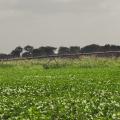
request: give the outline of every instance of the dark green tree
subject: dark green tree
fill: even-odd
[[[41,56],[40,51],[39,49],[33,49],[32,56],[34,57]]]
[[[11,53],[12,56],[15,57],[20,57],[23,50],[23,48],[19,46],[15,48]]]
[[[58,51],[58,53],[59,55],[70,54],[70,49],[67,47],[60,47]]]
[[[72,54],[76,54],[80,53],[80,47],[78,46],[71,46],[70,49],[70,53]]]
[[[40,47],[39,50],[41,56],[45,56],[54,55],[55,53],[55,51],[57,48],[49,46],[45,46],[47,47]]]
[[[91,44],[91,45],[86,46],[82,48],[81,47],[81,52],[84,53],[99,52],[101,51],[100,48],[101,50],[101,46],[95,44]]]
[[[25,50],[30,53],[32,53],[32,52],[34,48],[33,46],[28,45],[24,47],[24,51]]]

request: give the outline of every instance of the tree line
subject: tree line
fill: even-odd
[[[0,54],[0,59],[9,58],[27,57],[31,57],[44,56],[57,55],[72,54],[86,53],[97,52],[115,51],[120,51],[120,46],[118,45],[114,45],[106,44],[103,46],[101,46],[96,44],[92,44],[81,48],[78,46],[63,47],[59,47],[58,49],[55,47],[49,46],[36,48],[32,47],[34,46],[28,45],[23,48],[20,46],[17,47],[13,50],[12,50],[10,54]]]

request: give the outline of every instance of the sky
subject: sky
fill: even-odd
[[[13,50],[16,46],[20,46],[24,47],[26,45],[32,45],[36,48],[42,46],[53,46],[57,47],[62,46],[80,46],[82,47],[86,45],[94,43],[102,45],[107,44],[113,44],[120,45],[120,0],[0,0],[0,53],[8,53]]]

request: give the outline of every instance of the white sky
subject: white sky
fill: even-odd
[[[45,45],[58,46],[69,46],[74,45],[83,46],[89,44],[94,43],[102,45],[107,43],[120,45],[120,0],[0,0],[0,53],[5,52],[9,53],[14,48],[19,45],[24,46],[28,44],[37,47]]]

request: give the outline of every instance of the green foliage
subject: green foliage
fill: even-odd
[[[119,120],[120,118],[120,59],[107,59],[85,58],[80,61],[76,60],[72,61],[64,60],[57,60],[59,64],[51,62],[48,66],[47,70],[42,67],[43,63],[45,66],[46,60],[40,61],[31,61],[11,62],[4,64],[0,64],[0,120]]]
[[[34,48],[33,46],[28,45],[24,47],[24,51],[25,50],[30,53],[32,53],[32,52]]]
[[[43,68],[46,69],[56,69],[64,67],[66,67],[66,64],[62,64],[56,63],[52,64],[54,63],[50,64],[52,63],[48,64],[43,64]]]

